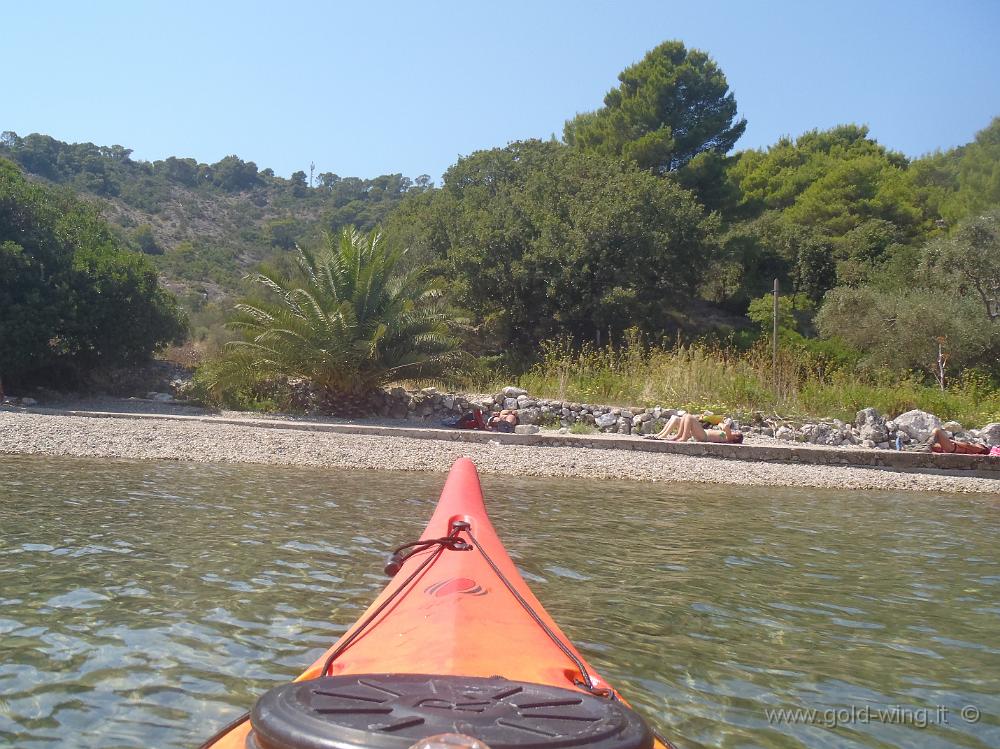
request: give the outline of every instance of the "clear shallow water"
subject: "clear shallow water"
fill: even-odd
[[[539,598],[585,655],[680,747],[1000,747],[1000,497],[759,489],[484,477],[492,519]],[[418,536],[443,485],[443,476],[171,463],[139,463],[0,456],[0,747],[191,747],[247,708],[265,689],[294,677],[358,616],[386,580],[380,573],[387,549]],[[816,709],[815,716],[776,718],[767,709]],[[972,705],[980,714],[974,723],[962,717],[961,709]]]

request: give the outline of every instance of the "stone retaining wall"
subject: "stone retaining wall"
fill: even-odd
[[[456,417],[475,408],[488,412],[509,409],[517,412],[521,425],[554,428],[569,428],[582,423],[597,432],[627,435],[643,435],[658,432],[670,417],[684,411],[665,407],[624,407],[590,404],[532,397],[524,389],[508,386],[492,396],[471,396],[439,392],[435,387],[412,392],[398,387],[376,393],[367,405],[371,413],[379,417],[424,422],[436,422]],[[1000,445],[1000,423],[990,423],[978,429],[966,428],[954,422],[944,422],[932,414],[915,409],[888,420],[871,407],[858,412],[854,424],[835,419],[802,422],[766,418],[758,414],[744,420],[735,419],[735,428],[788,441],[833,447],[854,446],[891,450],[926,442],[935,427],[942,427],[958,438],[980,442],[989,446]]]

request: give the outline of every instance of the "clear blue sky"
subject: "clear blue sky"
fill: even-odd
[[[867,124],[878,141],[912,157],[966,143],[1000,111],[1000,0],[788,1],[644,2],[513,2],[273,2],[207,0],[7,3],[2,11],[0,130],[47,133],[61,140],[131,147],[135,158],[154,160],[174,155],[211,163],[232,152],[286,177],[298,169],[365,177],[388,173],[438,176],[460,156],[522,138],[560,136],[566,118],[599,107],[619,72],[661,41],[675,38],[709,53],[724,70],[748,127],[737,149],[768,146],[781,136],[848,122]]]

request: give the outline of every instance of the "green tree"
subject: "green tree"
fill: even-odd
[[[133,234],[133,240],[140,250],[144,253],[150,255],[158,255],[163,253],[163,249],[159,244],[156,239],[151,226],[148,224],[142,224],[136,228]]]
[[[924,262],[929,272],[942,271],[954,281],[950,285],[953,290],[962,295],[973,292],[988,320],[992,322],[1000,320],[1000,208],[963,222],[951,236],[932,243],[926,248]]]
[[[438,289],[415,273],[400,273],[401,251],[390,250],[377,230],[365,236],[348,227],[319,255],[298,248],[298,275],[292,278],[268,271],[252,274],[249,278],[266,293],[266,298],[241,302],[230,325],[243,339],[228,344],[226,357],[217,371],[214,382],[219,387],[247,385],[285,377],[303,377],[325,392],[335,410],[347,410],[348,404],[389,381],[435,375],[451,358],[457,345]]]
[[[943,201],[942,212],[947,221],[955,222],[1000,206],[1000,117],[996,117],[989,125],[977,134],[973,142],[958,150],[957,158],[953,160],[957,187],[954,193]]]
[[[147,358],[158,346],[181,339],[186,331],[184,319],[177,311],[175,300],[158,285],[156,273],[143,256],[126,250],[94,209],[67,196],[26,182],[14,165],[0,158],[0,321],[0,378],[16,385],[46,379],[50,384],[67,385],[67,378],[82,379],[97,366],[125,364]]]
[[[661,173],[677,170],[702,152],[728,153],[744,132],[747,120],[737,120],[737,104],[723,73],[708,55],[696,49],[688,50],[680,41],[667,41],[652,49],[642,61],[628,67],[618,77],[621,84],[606,95],[603,108],[580,115],[566,123],[563,136],[568,144],[608,155],[624,156],[635,161],[642,168]]]
[[[931,373],[936,369],[939,339],[943,339],[952,366],[960,368],[981,363],[992,363],[1000,337],[996,328],[982,323],[976,300],[927,287],[888,291],[870,286],[853,288],[841,287],[829,292],[816,319],[819,330],[826,337],[837,337],[864,354],[864,360],[869,366],[896,369],[916,369]]]
[[[499,346],[531,350],[538,341],[561,334],[594,341],[634,326],[651,335],[675,331],[715,251],[716,221],[706,215],[691,193],[628,162],[570,148],[556,142],[526,141],[469,155],[447,171],[443,189],[410,196],[400,208],[414,248],[448,278],[458,302]]]
[[[261,183],[257,167],[254,162],[246,162],[234,155],[229,155],[211,166],[212,183],[224,190],[234,192],[251,189]]]

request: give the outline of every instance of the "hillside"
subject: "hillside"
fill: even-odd
[[[82,197],[98,202],[104,215],[130,246],[150,256],[161,274],[164,285],[177,294],[183,306],[195,313],[207,303],[218,303],[239,290],[242,276],[262,261],[276,261],[297,242],[318,240],[324,233],[351,224],[366,230],[383,221],[391,209],[408,193],[427,189],[431,183],[425,175],[412,180],[398,174],[366,179],[323,173],[313,176],[312,187],[305,172],[297,172],[288,180],[236,156],[228,156],[214,164],[199,163],[192,159],[174,157],[152,162],[131,159],[131,150],[118,145],[69,144],[39,133],[21,137],[9,130],[0,136],[0,155],[17,163],[29,177],[67,187]]]

